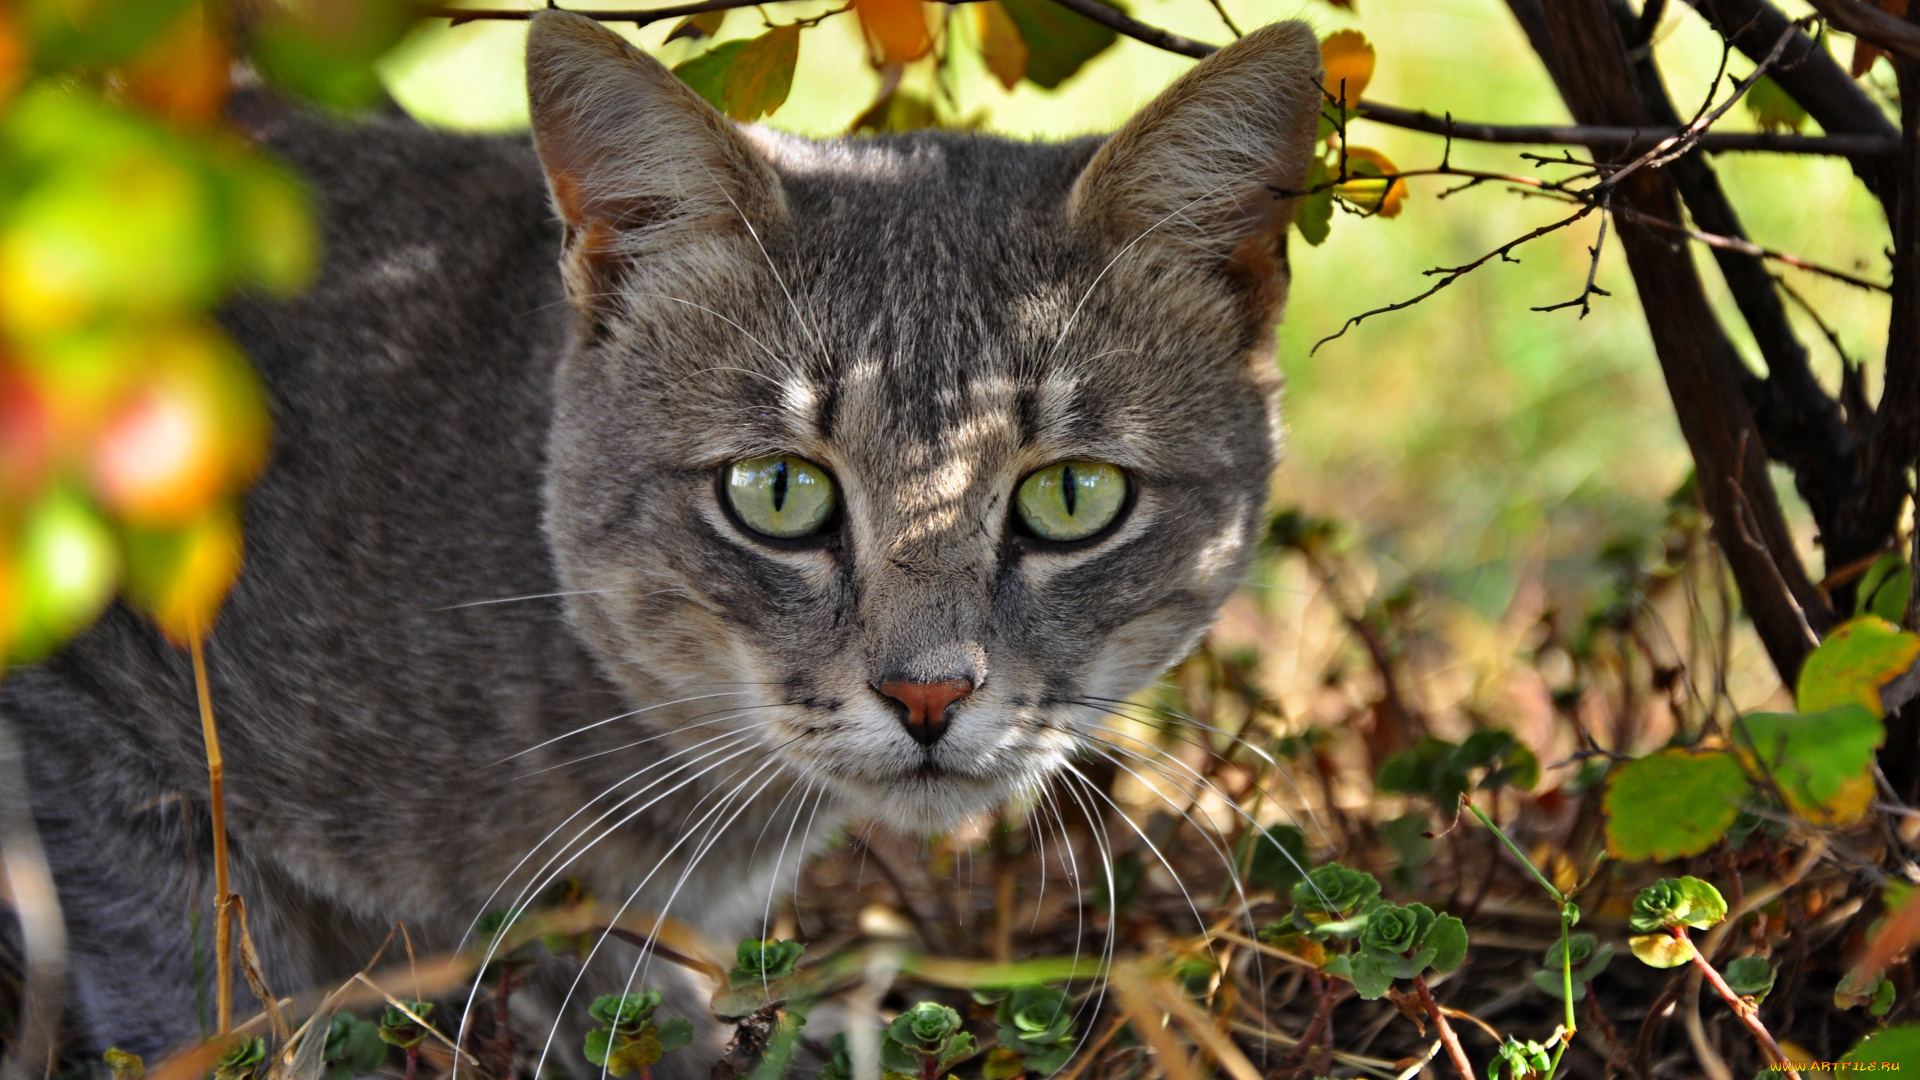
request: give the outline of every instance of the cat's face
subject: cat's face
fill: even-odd
[[[1291,205],[1269,190],[1300,188],[1317,118],[1319,67],[1312,34],[1294,23],[1255,34],[1199,67],[1106,144],[1034,145],[942,134],[818,144],[729,125],[661,68],[586,19],[552,13],[536,19],[528,53],[536,138],[569,233],[563,267],[583,324],[558,379],[548,524],[577,629],[640,707],[681,698],[682,741],[751,729],[762,752],[850,807],[904,828],[938,827],[1028,788],[1065,763],[1100,716],[1189,649],[1243,573],[1278,447],[1271,329],[1285,291],[1283,236]]]

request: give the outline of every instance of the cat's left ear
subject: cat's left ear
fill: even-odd
[[[662,65],[589,17],[549,9],[533,16],[527,44],[527,77],[534,142],[567,233],[562,268],[575,302],[589,304],[612,288],[626,267],[640,264],[706,276],[721,271],[754,231],[785,215],[784,192],[770,164],[729,121]]]
[[[1257,29],[1200,62],[1133,117],[1101,147],[1072,187],[1069,208],[1072,221],[1118,247],[1139,242],[1176,255],[1185,253],[1216,265],[1269,274],[1276,271],[1273,259],[1298,199],[1277,196],[1275,191],[1301,191],[1314,154],[1322,93],[1322,65],[1317,39],[1305,22],[1284,22]]]

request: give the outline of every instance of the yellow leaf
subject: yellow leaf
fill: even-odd
[[[1026,73],[1029,50],[1017,24],[999,0],[984,0],[973,5],[977,33],[980,40],[983,58],[988,69],[1006,89],[1011,90]]]
[[[1342,30],[1331,35],[1321,43],[1324,72],[1324,87],[1329,98],[1351,110],[1359,103],[1374,71],[1376,57],[1374,49],[1361,32],[1354,30]]]
[[[1901,631],[1890,623],[1875,616],[1863,616],[1834,629],[1802,666],[1796,691],[1796,706],[1801,713],[1822,712],[1841,704],[1852,703],[1863,705],[1877,717],[1885,716],[1879,690],[1920,660],[1920,637]]]
[[[918,59],[931,51],[932,41],[922,0],[853,0],[855,9],[864,28],[880,48],[886,61],[897,63]]]
[[[1366,147],[1349,146],[1345,149],[1348,181],[1334,186],[1335,194],[1366,213],[1388,218],[1397,216],[1407,195],[1405,180],[1397,178],[1399,170],[1384,154]],[[1397,177],[1388,182],[1387,176]]]
[[[230,504],[220,504],[183,529],[170,531],[127,530],[127,597],[153,620],[172,643],[183,647],[210,629],[224,598],[239,574],[244,554],[238,511]]]

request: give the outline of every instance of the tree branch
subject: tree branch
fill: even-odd
[[[1865,40],[1888,52],[1912,61],[1920,62],[1920,28],[1877,7],[1855,0],[1809,0],[1811,6],[1824,15],[1835,28]]]
[[[1476,142],[1531,145],[1571,145],[1633,153],[1643,151],[1678,133],[1677,127],[1653,128],[1565,125],[1501,125],[1466,122],[1373,101],[1361,101],[1354,111],[1361,118],[1391,126]],[[1754,151],[1856,157],[1886,157],[1899,153],[1899,140],[1894,134],[1881,135],[1808,136],[1753,132],[1705,132],[1695,145],[1707,152]]]

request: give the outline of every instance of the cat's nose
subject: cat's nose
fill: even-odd
[[[946,711],[952,703],[971,694],[975,688],[973,682],[966,679],[951,679],[939,682],[923,683],[895,680],[881,682],[878,687],[881,693],[905,706],[904,724],[910,736],[922,746],[931,747],[942,738],[948,727]]]

